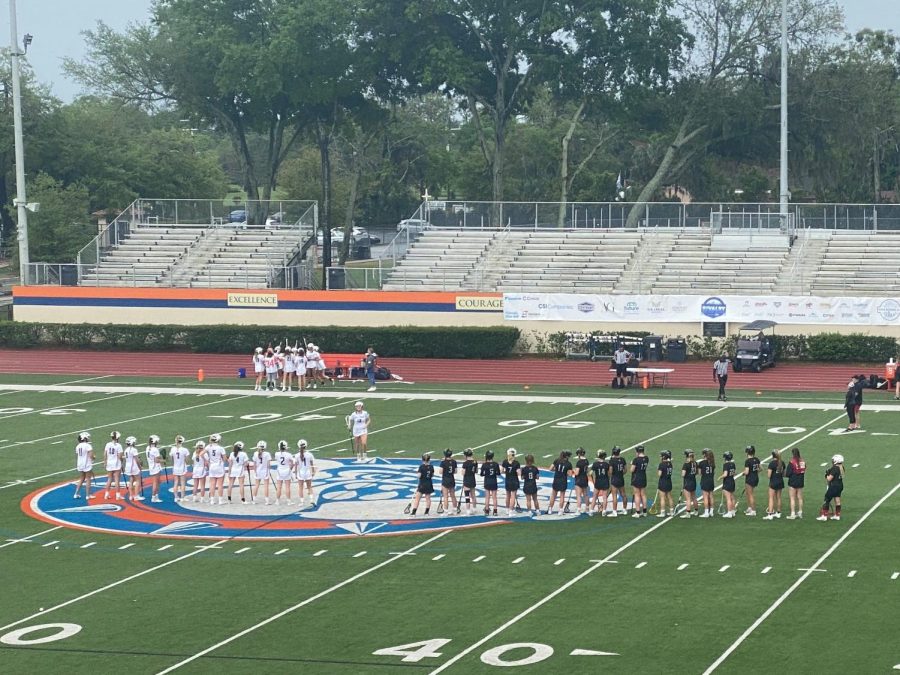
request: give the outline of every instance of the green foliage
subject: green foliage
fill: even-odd
[[[28,214],[29,250],[31,262],[55,262],[72,260],[79,249],[87,243],[95,233],[89,219],[89,194],[85,187],[77,184],[66,187],[60,181],[40,172],[28,185],[28,200],[40,203],[40,211]],[[17,257],[18,250],[13,249]]]
[[[861,362],[885,363],[890,357],[896,357],[898,353],[898,345],[895,338],[884,336],[875,336],[855,333],[851,334],[824,333],[816,335],[811,335],[806,338],[807,346],[806,351],[807,359],[815,361]]]
[[[12,348],[50,348],[61,347],[83,349],[141,351],[190,351],[200,353],[246,353],[258,345],[279,344],[286,339],[289,344],[311,341],[326,346],[329,353],[361,353],[371,344],[381,356],[433,358],[502,358],[510,355],[519,337],[519,329],[507,327],[474,328],[393,326],[389,327],[319,327],[309,330],[287,327],[226,325],[208,326],[80,324],[51,324],[16,322],[0,322],[0,346]]]

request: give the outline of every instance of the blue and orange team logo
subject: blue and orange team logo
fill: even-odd
[[[292,539],[416,533],[506,523],[518,518],[531,518],[520,490],[518,499],[523,509],[506,518],[504,504],[500,504],[500,517],[486,516],[482,510],[484,499],[481,489],[477,491],[478,508],[475,515],[465,515],[465,503],[459,515],[451,505],[446,514],[439,514],[440,480],[437,475],[430,514],[424,517],[424,497],[415,518],[403,513],[416,492],[418,461],[399,459],[387,460],[379,458],[361,462],[344,459],[317,460],[318,471],[313,482],[314,503],[301,508],[298,504],[296,482],[292,486],[292,504],[265,505],[261,488],[258,503],[241,503],[238,486],[234,488],[231,501],[222,505],[191,501],[192,481],[188,476],[187,501],[174,502],[171,482],[160,486],[161,503],[150,502],[150,477],[143,475],[145,501],[105,499],[106,477],[94,481],[93,500],[73,499],[73,480],[38,489],[23,499],[22,508],[28,515],[46,522],[82,530],[136,536],[288,540]],[[551,478],[548,474],[539,482],[542,501],[545,505]],[[461,497],[461,477],[457,476],[456,496]],[[498,501],[502,502],[505,496],[501,477]],[[269,495],[274,498],[275,486],[269,481]],[[562,517],[577,517],[574,513]]]

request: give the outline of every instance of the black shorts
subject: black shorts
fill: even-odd
[[[633,475],[631,481],[631,486],[635,488],[646,488],[647,484],[646,476]]]
[[[715,488],[714,481],[711,477],[707,480],[705,479],[701,479],[701,490],[707,492],[712,492]]]
[[[758,473],[749,473],[746,477],[745,484],[750,487],[756,487],[759,482]]]
[[[723,491],[730,493],[734,493],[736,488],[735,486],[735,482],[733,478],[727,478],[723,480]]]
[[[498,489],[498,485],[496,481],[492,481],[492,482],[485,481],[483,489],[487,491],[495,491]]]
[[[619,488],[624,487],[624,477],[620,474],[616,474],[611,477],[611,483],[612,487]]]
[[[588,481],[586,477],[583,479],[577,479],[575,482],[575,486],[579,488],[586,489],[588,488]]]
[[[520,486],[518,481],[507,480],[505,484],[505,488],[507,492],[517,492]]]
[[[525,481],[523,490],[524,494],[529,495],[536,495],[538,491],[537,485],[536,481]]]
[[[606,481],[595,482],[594,487],[595,491],[608,491],[610,486],[608,480]]]
[[[468,476],[464,476],[463,481],[463,487],[470,489],[474,489],[476,486],[476,480],[474,476],[470,477]]]
[[[825,499],[827,501],[841,496],[843,488],[843,486],[838,487],[830,485],[826,490]]]
[[[776,480],[770,480],[769,484],[769,488],[778,491],[783,490],[784,486],[783,478]]]
[[[794,474],[789,477],[788,486],[795,489],[800,489],[804,488],[805,482],[805,478],[804,474]]]
[[[616,364],[616,377],[622,377],[627,376],[627,364]]]
[[[672,484],[670,479],[660,479],[658,482],[658,490],[665,493],[668,493],[672,491]]]
[[[696,492],[696,483],[695,481],[693,482],[684,482],[683,486],[683,490],[685,491],[692,492]]]
[[[420,482],[417,488],[418,492],[425,495],[432,494],[434,491],[433,483],[429,482]]]
[[[443,479],[441,484],[443,488],[454,489],[455,489],[455,482],[456,481],[451,478],[449,481],[445,479],[444,481]]]
[[[567,480],[563,479],[562,480],[554,479],[552,485],[552,489],[558,492],[565,491],[567,488]]]

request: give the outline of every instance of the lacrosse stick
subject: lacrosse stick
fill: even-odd
[[[657,489],[656,494],[648,511],[649,515],[657,515],[659,512],[659,489]]]

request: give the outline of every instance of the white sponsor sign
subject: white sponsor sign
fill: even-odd
[[[699,322],[703,321],[746,322],[763,319],[788,324],[881,326],[900,325],[900,300],[888,297],[861,298],[857,297],[757,296],[718,295],[714,296],[680,295],[590,295],[570,294],[506,293],[503,297],[504,319],[509,320],[587,322]]]

